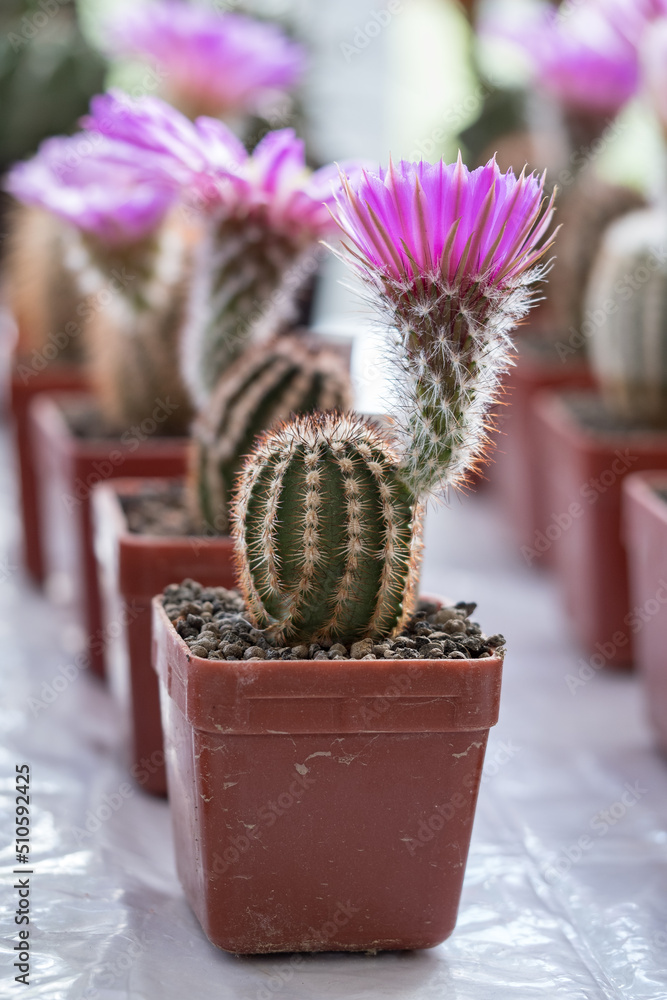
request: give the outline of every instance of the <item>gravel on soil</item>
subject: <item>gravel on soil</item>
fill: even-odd
[[[419,601],[418,610],[399,635],[391,639],[363,639],[349,645],[329,642],[276,646],[268,632],[254,628],[248,620],[245,604],[239,592],[222,588],[205,588],[193,580],[187,579],[180,584],[172,584],[165,588],[163,598],[165,612],[194,656],[215,660],[259,660],[435,659],[476,659],[494,656],[505,646],[503,635],[485,636],[478,624],[469,619],[477,605],[463,602],[447,607],[423,600]]]

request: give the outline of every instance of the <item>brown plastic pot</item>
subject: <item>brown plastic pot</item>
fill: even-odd
[[[428,948],[445,940],[454,930],[489,728],[497,722],[503,660],[219,661],[195,658],[167,618],[160,599],[154,599],[154,665],[160,681],[170,803],[174,827],[177,869],[190,904],[212,944],[234,953],[301,951],[368,951]]]
[[[96,486],[93,493],[94,544],[102,603],[103,627],[108,639],[105,650],[106,668],[112,691],[121,705],[131,737],[131,773],[148,793],[166,795],[166,778],[160,710],[158,680],[151,663],[151,602],[155,594],[161,593],[168,584],[194,577],[205,586],[235,587],[236,581],[232,560],[233,543],[230,537],[161,537],[130,532],[121,501],[122,497],[135,497],[148,489],[155,491],[169,486],[169,480],[121,479]]]
[[[69,365],[52,365],[39,372],[35,370],[30,362],[17,359],[11,372],[10,385],[10,405],[19,478],[23,551],[25,567],[34,584],[42,585],[44,577],[44,561],[40,519],[38,515],[35,467],[28,427],[28,412],[31,401],[38,393],[83,390],[86,386],[85,374],[81,366]]]
[[[527,564],[533,566],[546,566],[550,564],[550,548],[539,554],[535,547],[535,541],[544,529],[550,513],[545,488],[545,476],[538,433],[531,408],[537,393],[544,389],[587,388],[592,384],[589,368],[584,360],[561,362],[555,352],[538,351],[528,343],[523,345],[517,364],[506,376],[506,390],[502,397],[502,405],[496,409],[495,422],[498,430],[494,436],[495,446],[488,469],[488,476],[500,499]]]
[[[635,636],[635,659],[645,687],[649,717],[658,743],[663,752],[667,752],[667,501],[659,493],[667,494],[667,472],[631,474],[624,483],[624,535],[628,554],[632,625]]]
[[[581,425],[563,397],[555,393],[544,393],[537,397],[534,406],[546,469],[550,516],[548,524],[543,526],[544,543],[552,548],[554,563],[569,614],[580,642],[590,655],[592,666],[628,667],[632,665],[634,639],[630,606],[627,559],[621,532],[622,482],[629,473],[667,467],[667,433],[647,432],[599,434]]]
[[[78,437],[72,432],[65,418],[63,408],[69,402],[82,401],[86,394],[39,396],[30,406],[29,419],[36,464],[39,512],[44,545],[45,579],[49,594],[62,610],[63,617],[74,644],[85,651],[89,667],[97,676],[104,677],[104,649],[107,639],[103,626],[93,543],[91,501],[92,488],[98,482],[123,476],[176,476],[184,473],[187,459],[187,439],[151,437],[130,433],[123,439],[89,439]]]

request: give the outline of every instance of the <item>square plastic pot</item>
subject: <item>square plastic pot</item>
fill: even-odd
[[[112,691],[121,707],[130,739],[131,774],[148,793],[166,795],[166,778],[158,680],[151,663],[152,616],[151,599],[169,584],[188,578],[196,579],[205,586],[235,587],[236,581],[232,560],[233,543],[230,537],[165,537],[132,533],[129,528],[120,498],[140,496],[147,488],[153,491],[169,488],[170,480],[121,479],[97,485],[93,491],[94,544],[102,606],[103,627],[107,640],[105,649],[106,671]]]
[[[610,433],[601,434],[581,425],[565,398],[555,393],[545,393],[536,398],[533,412],[538,425],[545,467],[548,471],[547,485],[550,515],[549,525],[544,528],[544,544],[552,549],[554,562],[568,612],[580,643],[591,657],[591,664],[596,667],[627,667],[633,665],[634,639],[628,582],[628,568],[621,523],[623,479],[630,473],[667,467],[667,434],[658,432]]]
[[[488,468],[488,476],[502,503],[525,562],[534,567],[547,567],[551,561],[551,550],[547,548],[541,554],[535,547],[535,542],[547,525],[550,513],[546,494],[545,477],[539,437],[531,407],[538,392],[545,389],[590,388],[593,382],[585,359],[562,362],[554,352],[538,351],[528,343],[523,345],[515,367],[510,370],[505,379],[506,390],[502,397],[502,405],[496,408],[495,422],[498,429],[494,437],[495,445]]]
[[[489,728],[497,721],[503,660],[217,661],[194,657],[168,620],[160,599],[154,599],[154,665],[160,679],[162,714],[178,873],[190,904],[212,944],[234,953],[309,951],[371,951],[433,947],[448,938],[455,925]]]
[[[107,639],[103,626],[93,542],[91,493],[94,485],[103,480],[129,476],[178,476],[185,472],[187,457],[187,440],[178,438],[162,438],[130,433],[123,439],[88,439],[76,436],[68,426],[63,407],[86,399],[85,393],[76,395],[40,396],[29,407],[29,422],[36,463],[39,514],[41,522],[45,562],[45,582],[49,595],[62,611],[63,623],[70,647],[86,657],[91,671],[99,677],[104,677],[104,649]]]
[[[645,689],[649,717],[658,743],[663,752],[667,753],[667,501],[659,493],[667,494],[667,472],[654,472],[628,476],[624,484],[624,532],[628,554],[632,625],[635,636],[635,658]]]
[[[78,391],[86,388],[85,374],[81,366],[67,365],[53,365],[39,372],[34,370],[29,361],[22,362],[19,358],[15,363],[10,375],[10,407],[20,491],[20,505],[24,564],[28,574],[34,583],[41,585],[44,579],[44,561],[40,519],[38,513],[35,465],[29,431],[28,411],[31,401],[40,393]]]

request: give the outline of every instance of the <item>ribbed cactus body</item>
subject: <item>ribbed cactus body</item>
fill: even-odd
[[[3,284],[9,306],[18,327],[17,354],[26,358],[32,354],[41,368],[47,361],[77,363],[83,360],[82,316],[85,312],[84,298],[80,291],[76,277],[66,264],[66,225],[55,216],[37,207],[17,205],[10,214],[8,250],[4,265]]]
[[[348,643],[363,637],[385,637],[400,628],[414,608],[419,563],[421,508],[398,474],[398,454],[369,421],[332,412],[299,418],[265,435],[244,468],[235,503],[234,523],[241,583],[250,613],[259,628],[270,628],[279,638],[293,641],[340,640]]]
[[[183,341],[182,369],[195,405],[199,408],[205,406],[225,369],[243,350],[250,340],[267,339],[278,331],[282,324],[293,318],[295,298],[301,284],[297,271],[293,281],[284,282],[288,271],[297,263],[303,248],[299,243],[255,220],[227,219],[212,227],[201,245],[196,263],[190,305],[190,314]]]
[[[665,427],[667,422],[667,213],[663,208],[634,213],[615,223],[607,232],[591,278],[586,310],[588,321],[592,324],[591,359],[594,371],[609,407],[623,419],[650,426]]]
[[[154,418],[156,407],[160,414],[158,432],[163,435],[187,434],[192,417],[191,401],[180,372],[180,343],[187,311],[190,262],[186,240],[177,220],[169,220],[155,237],[122,252],[80,242],[71,252],[83,254],[79,280],[91,291],[85,334],[91,376],[106,424],[112,430],[120,432]]]
[[[347,369],[341,358],[331,350],[318,348],[297,337],[285,336],[263,347],[250,349],[228,368],[221,378],[208,405],[202,412],[193,429],[193,450],[190,487],[191,506],[195,520],[202,529],[226,534],[229,530],[229,509],[232,491],[244,458],[250,451],[256,436],[292,415],[331,409],[346,410],[351,404],[351,387]]]
[[[627,187],[607,183],[595,174],[592,168],[586,168],[560,195],[558,220],[562,227],[559,238],[558,253],[549,276],[547,295],[555,327],[558,332],[580,331],[585,315],[585,303],[586,291],[592,268],[606,230],[617,219],[644,206],[645,202],[639,193]]]

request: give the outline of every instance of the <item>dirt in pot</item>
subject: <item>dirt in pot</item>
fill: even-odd
[[[612,411],[602,397],[592,392],[580,393],[565,393],[563,398],[566,405],[575,418],[580,427],[594,434],[602,437],[633,436],[654,436],[658,438],[664,438],[666,433],[665,429],[648,426],[644,423],[632,420]]]
[[[140,493],[129,495],[120,495],[119,499],[131,533],[164,537],[188,536],[201,534],[194,525],[186,504],[186,491],[184,482],[174,481],[166,484],[158,489],[147,483]]]
[[[421,599],[416,613],[397,637],[383,640],[363,639],[350,645],[324,642],[277,647],[264,632],[256,629],[247,621],[244,601],[238,592],[221,588],[205,588],[190,579],[179,584],[173,584],[164,589],[164,610],[194,656],[215,660],[259,660],[436,659],[476,659],[494,656],[506,644],[503,635],[485,636],[478,624],[469,619],[477,605],[461,602],[449,608]]]

